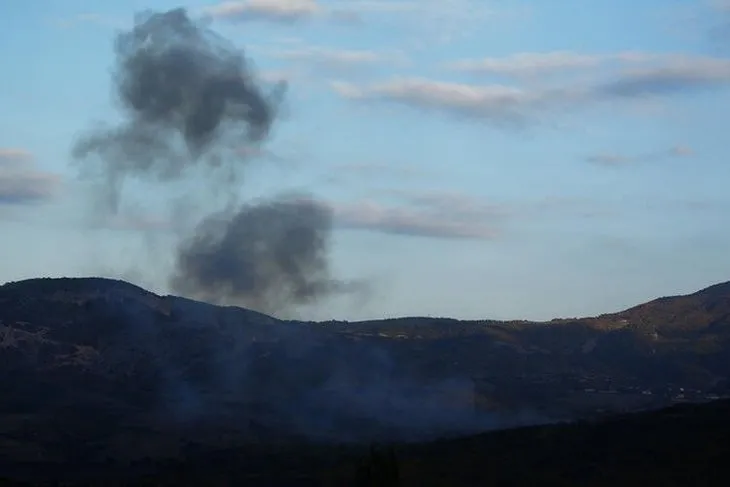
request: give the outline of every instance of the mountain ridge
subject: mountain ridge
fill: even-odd
[[[662,296],[629,307],[618,311],[580,317],[558,317],[546,320],[510,319],[464,319],[441,316],[426,316],[408,315],[384,318],[377,318],[361,320],[321,320],[317,321],[305,320],[304,322],[313,324],[346,323],[356,326],[372,323],[381,323],[397,321],[434,320],[468,323],[521,324],[540,324],[545,325],[583,321],[598,322],[607,318],[626,319],[636,316],[644,310],[674,301],[684,301],[697,300],[703,304],[705,299],[723,299],[730,307],[730,281],[725,281],[685,294]],[[252,309],[236,305],[221,305],[170,294],[157,294],[131,282],[120,279],[90,276],[92,277],[42,277],[8,281],[0,285],[0,292],[11,290],[29,290],[39,291],[47,287],[58,292],[58,286],[69,285],[75,290],[86,289],[98,291],[94,286],[110,291],[114,290],[139,293],[140,297],[155,297],[161,299],[177,299],[203,305],[244,310],[284,322],[299,322],[303,320],[289,319],[280,319]]]
[[[710,285],[693,292],[682,294],[660,296],[618,311],[580,317],[557,317],[545,320],[533,320],[516,318],[512,319],[463,319],[444,316],[429,316],[407,315],[383,318],[376,318],[360,320],[324,320],[314,321],[306,320],[306,322],[321,324],[335,322],[345,322],[357,325],[372,322],[381,322],[397,320],[427,320],[434,319],[464,322],[516,323],[553,324],[557,322],[566,322],[623,316],[642,308],[662,304],[672,300],[695,298],[725,298],[730,301],[730,280]],[[302,321],[280,319],[255,310],[236,305],[219,305],[200,300],[188,298],[171,294],[157,294],[131,282],[116,278],[91,276],[87,277],[39,277],[10,281],[0,284],[0,291],[27,288],[38,285],[40,291],[44,286],[55,287],[64,284],[76,284],[76,288],[90,287],[94,284],[111,290],[115,288],[138,292],[142,295],[151,295],[158,298],[175,298],[222,308],[233,308],[250,311],[282,321]]]
[[[730,313],[730,287],[725,283],[689,295],[656,300],[610,315],[545,322],[406,318],[349,323],[281,320],[244,308],[219,306],[174,296],[161,296],[124,281],[99,278],[43,278],[0,285],[0,389],[5,397],[0,406],[0,456],[22,461],[39,456],[64,461],[82,458],[159,458],[178,455],[182,446],[191,442],[217,448],[242,442],[264,444],[304,438],[318,442],[417,441],[528,424],[664,406],[679,400],[701,400],[730,393]]]

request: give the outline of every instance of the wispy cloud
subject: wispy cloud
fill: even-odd
[[[13,148],[0,148],[0,205],[18,205],[44,202],[55,196],[61,180],[58,175],[38,170],[33,163],[33,157],[27,150]]]
[[[281,0],[241,0],[239,1],[227,1],[204,9],[204,14],[214,19],[234,22],[257,21],[265,21],[286,24],[292,24],[305,20],[325,20],[346,25],[376,23],[382,26],[399,29],[400,34],[410,38],[422,45],[434,42],[446,42],[482,29],[488,17],[493,16],[499,11],[483,0]]]
[[[730,59],[683,53],[657,53],[637,51],[625,51],[614,53],[594,54],[569,51],[552,51],[550,52],[525,52],[503,57],[490,57],[479,59],[465,59],[446,64],[447,69],[483,75],[494,75],[518,77],[551,74],[577,74],[597,85],[608,78],[604,85],[605,90],[612,90],[617,94],[636,93],[635,85],[647,85],[651,91],[662,91],[676,86],[680,89],[695,86],[707,86],[716,83],[730,83]]]
[[[501,125],[523,124],[534,119],[548,110],[564,110],[584,107],[600,102],[615,100],[636,100],[721,87],[730,87],[730,59],[680,54],[656,54],[636,52],[627,52],[618,54],[595,57],[573,54],[524,54],[500,60],[460,61],[462,69],[480,70],[493,74],[537,73],[541,70],[582,69],[581,76],[576,79],[571,78],[558,83],[475,83],[449,82],[424,78],[394,77],[386,81],[370,84],[355,84],[338,80],[331,83],[332,89],[342,97],[352,100],[389,102],[420,109],[444,112]],[[603,59],[619,60],[619,69],[593,72],[592,67]]]
[[[627,97],[631,98],[645,96],[660,95],[719,87],[727,87],[730,83],[730,59],[687,56],[672,56],[666,58],[667,62],[629,70],[625,71],[615,79],[599,86],[597,91],[610,96]]]
[[[499,125],[512,125],[524,123],[534,112],[559,103],[564,103],[576,100],[584,95],[581,91],[557,90],[530,90],[504,85],[476,85],[438,81],[421,78],[395,78],[389,81],[365,86],[340,81],[332,82],[331,87],[338,94],[347,99],[358,101],[390,102],[415,108],[449,113],[470,118],[486,120]]]
[[[59,185],[60,180],[59,176],[46,173],[20,173],[22,174],[6,175],[0,174],[0,204],[26,204],[43,202],[49,200],[54,196]]]
[[[385,234],[402,235],[448,239],[474,239],[491,240],[499,237],[504,218],[508,213],[505,207],[488,203],[467,194],[438,191],[419,191],[389,190],[380,192],[382,197],[378,200],[365,200],[354,203],[334,205],[333,208],[340,227],[367,230]]]
[[[629,155],[612,152],[603,153],[590,155],[585,158],[587,162],[598,165],[615,167],[628,165],[643,162],[662,160],[669,158],[687,157],[693,155],[694,151],[690,147],[682,145],[678,145],[669,149],[657,151],[636,155]]]
[[[445,64],[445,69],[482,75],[494,75],[518,77],[560,73],[561,74],[574,74],[600,76],[613,73],[620,73],[622,69],[631,68],[638,65],[648,69],[662,69],[682,67],[698,67],[703,70],[724,59],[680,53],[656,53],[640,51],[622,51],[611,53],[587,53],[572,51],[547,51],[543,52],[522,52],[500,57],[487,57],[475,59],[463,59]]]
[[[290,23],[311,18],[323,14],[326,10],[314,0],[245,0],[243,1],[227,1],[205,9],[205,13],[212,18],[233,21],[254,21],[259,20]]]
[[[429,206],[422,207],[386,205],[374,202],[367,201],[353,204],[333,206],[338,224],[343,228],[362,229],[387,234],[453,239],[494,239],[499,235],[498,226],[485,215],[481,218],[476,218],[472,212],[460,212],[453,208]]]
[[[29,151],[18,148],[0,148],[0,169],[4,168],[17,167],[21,164],[32,161],[33,157]]]
[[[441,239],[473,239],[490,240],[499,237],[501,220],[504,215],[499,207],[485,204],[467,196],[455,194],[451,196],[438,193],[409,194],[404,192],[393,192],[390,198],[385,197],[380,201],[367,199],[351,202],[331,202],[329,205],[334,215],[337,227],[341,229],[361,230],[383,234],[434,238]],[[162,217],[141,211],[129,211],[112,219],[104,219],[97,222],[97,227],[106,229],[163,232],[174,231],[174,225],[170,216]]]
[[[340,227],[396,235],[405,235],[445,239],[493,240],[503,238],[516,225],[526,225],[549,218],[603,218],[615,216],[615,209],[603,202],[563,196],[555,197],[543,197],[532,200],[488,201],[465,193],[436,190],[413,190],[391,189],[379,191],[379,197],[356,202],[335,204],[333,208]]]

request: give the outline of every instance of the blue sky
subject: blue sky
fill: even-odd
[[[242,48],[264,81],[288,81],[284,115],[276,123],[264,157],[246,177],[241,195],[255,197],[289,189],[309,191],[330,204],[337,218],[332,250],[333,268],[340,277],[370,279],[373,288],[367,299],[332,301],[301,312],[310,317],[358,319],[402,315],[545,319],[611,312],[662,295],[690,292],[730,278],[730,226],[725,224],[730,205],[730,151],[724,137],[730,97],[730,2],[697,0],[492,1],[488,0],[262,0],[224,3],[149,1],[28,0],[0,5],[0,282],[44,275],[100,275],[126,278],[159,292],[166,292],[167,221],[150,193],[142,191],[121,216],[92,227],[84,217],[87,189],[69,155],[77,136],[99,121],[115,119],[110,73],[115,33],[132,25],[134,12],[184,7]]]

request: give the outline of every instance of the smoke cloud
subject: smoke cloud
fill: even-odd
[[[121,126],[96,131],[83,138],[73,149],[76,157],[85,157],[91,154],[99,155],[104,165],[105,175],[117,183],[126,176],[132,175],[166,181],[181,178],[190,166],[205,162],[214,168],[234,158],[234,165],[241,162],[241,146],[263,141],[268,134],[276,114],[276,103],[285,90],[282,84],[268,94],[258,85],[243,55],[234,47],[211,31],[189,19],[184,9],[176,9],[163,13],[147,13],[138,15],[133,30],[118,35],[115,51],[116,55],[115,84],[117,98],[126,120]]]
[[[306,304],[333,290],[335,284],[327,273],[327,241],[332,225],[332,217],[329,208],[311,199],[291,196],[242,207],[234,214],[223,213],[209,216],[200,224],[196,235],[180,244],[175,274],[172,280],[173,287],[180,293],[210,302],[235,302],[266,312],[282,310],[288,303]]]
[[[286,87],[281,83],[267,90],[257,80],[242,52],[203,25],[190,19],[183,8],[161,13],[150,12],[138,15],[131,30],[118,35],[115,46],[116,62],[114,85],[123,120],[119,125],[90,131],[74,145],[73,154],[86,173],[99,177],[107,211],[119,212],[125,182],[131,178],[159,185],[181,181],[194,182],[192,198],[208,193],[225,198],[224,209],[212,209],[186,235],[181,235],[169,284],[174,292],[218,303],[242,305],[270,313],[280,312],[297,305],[311,303],[322,297],[346,289],[329,277],[328,244],[331,228],[331,216],[328,208],[310,197],[274,196],[262,202],[238,205],[242,171],[269,135]]]
[[[328,258],[333,214],[328,206],[307,195],[279,194],[241,203],[242,176],[254,155],[271,134],[284,90],[282,84],[268,89],[257,81],[242,53],[206,28],[190,19],[182,8],[161,13],[139,15],[132,29],[117,36],[114,84],[122,118],[121,124],[91,131],[79,139],[73,153],[82,170],[98,178],[108,214],[118,214],[129,180],[150,184],[155,197],[165,200],[172,183],[183,183],[190,192],[182,203],[170,196],[166,202],[178,208],[170,214],[193,223],[176,225],[173,261],[167,281],[175,293],[218,304],[235,304],[276,315],[336,293],[361,292],[361,283],[343,282],[332,277]],[[222,418],[224,411],[233,411],[239,423],[253,417],[258,423],[320,439],[410,438],[491,427],[492,419],[475,416],[469,403],[450,408],[443,398],[469,394],[469,380],[415,380],[386,350],[368,342],[343,337],[312,324],[279,321],[235,308],[220,308],[179,298],[161,298],[155,307],[133,305],[133,299],[120,302],[112,313],[128,334],[117,337],[118,353],[104,352],[110,372],[140,364],[139,376],[156,369],[164,413],[179,421]],[[199,207],[200,196],[210,194],[224,197]]]

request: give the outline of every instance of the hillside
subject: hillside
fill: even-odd
[[[726,378],[726,371],[730,369],[730,283],[721,283],[685,296],[663,297],[620,312],[593,317],[552,320],[548,322],[513,321],[503,322],[490,320],[462,321],[444,318],[408,318],[350,323],[330,322],[326,326],[341,333],[365,337],[387,337],[397,340],[417,340],[423,343],[421,349],[444,348],[459,349],[453,354],[454,360],[479,365],[467,372],[476,376],[491,375],[488,369],[509,367],[514,371],[520,368],[522,375],[536,375],[541,370],[552,375],[567,374],[598,375],[633,378],[632,383],[653,386],[670,383],[714,391]],[[600,384],[586,384],[586,388],[601,388]],[[492,360],[482,355],[487,349]]]
[[[727,335],[730,325],[730,281],[712,286],[702,290],[685,296],[664,297],[629,309],[617,314],[620,319],[625,319],[632,323],[653,330],[664,336],[681,336],[699,332],[708,334]]]
[[[309,467],[289,465],[282,459],[268,459],[291,467],[289,484],[280,478],[281,485],[364,485],[433,486],[583,486],[651,486],[724,485],[730,477],[730,467],[726,461],[730,448],[726,440],[730,435],[730,400],[710,404],[677,406],[654,412],[619,416],[596,422],[530,427],[417,445],[397,445],[391,449],[377,448],[370,453],[357,450],[335,454],[331,451],[322,451],[319,457],[309,457]],[[207,460],[191,457],[186,461],[168,466],[153,478],[160,486],[175,479],[187,479],[191,486],[198,478],[201,485],[216,475],[205,467]],[[215,455],[228,481],[257,479],[256,473],[237,467],[234,459],[245,453],[228,450]]]
[[[177,458],[158,461],[148,460],[123,466],[112,464],[84,465],[86,478],[79,475],[79,464],[44,464],[34,479],[34,486],[46,478],[64,479],[71,485],[211,486],[244,485],[295,487],[299,486],[414,487],[548,486],[605,487],[613,486],[670,487],[726,485],[730,470],[727,460],[730,450],[727,440],[730,435],[730,401],[718,401],[710,404],[677,406],[657,411],[617,416],[597,421],[520,428],[434,442],[372,446],[298,444],[207,450],[190,447]],[[24,475],[17,475],[28,483],[33,479],[28,473],[36,465],[28,464]],[[22,481],[12,483],[6,485],[31,485]]]
[[[419,442],[517,426],[670,406],[679,402],[702,402],[730,395],[730,329],[728,325],[730,284],[720,284],[687,296],[662,298],[615,314],[542,323],[412,318],[351,323],[283,321],[242,308],[215,306],[173,296],[160,296],[125,282],[99,278],[31,279],[0,286],[0,459],[0,474],[27,464],[134,464],[178,458],[192,447],[198,451],[248,445],[293,445],[393,441]]]

